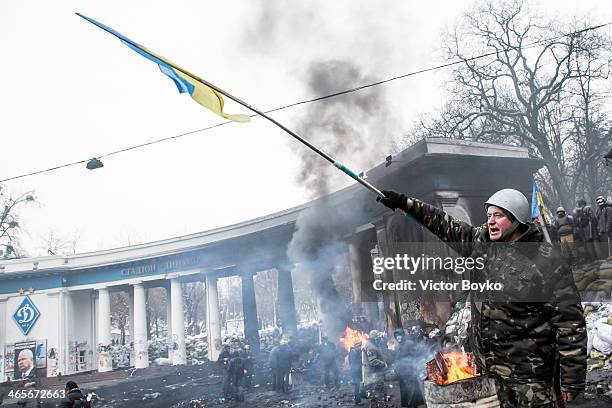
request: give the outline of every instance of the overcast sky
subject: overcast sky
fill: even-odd
[[[298,0],[224,1],[114,1],[23,0],[0,2],[0,99],[2,151],[0,162],[0,179],[96,156],[129,146],[198,129],[223,121],[178,91],[156,67],[111,36],[73,14],[78,11],[109,26],[142,45],[264,110],[317,96],[312,74],[333,66],[349,67],[356,81],[387,78],[441,63],[439,50],[441,33],[474,3],[470,1],[378,1],[368,0],[302,1]],[[231,224],[304,203],[316,194],[297,179],[304,148],[265,120],[257,118],[248,124],[231,124],[175,140],[104,158],[104,168],[91,171],[80,165],[4,183],[6,189],[14,194],[34,189],[39,203],[22,212],[21,222],[29,234],[22,239],[29,255],[45,254],[40,242],[52,231],[67,240],[77,236],[77,252],[83,252],[157,240]],[[382,86],[375,98],[381,107],[370,115],[359,153],[332,143],[320,146],[358,172],[381,160],[392,150],[391,140],[408,131],[418,116],[441,107],[444,101],[443,82],[448,72],[441,71],[404,79]],[[591,15],[594,23],[612,22],[612,8],[607,1],[541,1],[538,7],[567,20],[573,14]],[[307,133],[315,127],[312,107],[302,105],[272,114],[282,122]],[[248,112],[228,101],[226,111],[231,113]],[[353,111],[343,116],[349,123],[362,124]],[[334,189],[351,180],[346,179],[332,184]],[[338,81],[339,88],[351,83]]]

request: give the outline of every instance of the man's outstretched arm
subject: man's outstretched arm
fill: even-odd
[[[404,211],[416,220],[444,242],[448,243],[452,248],[456,250],[462,255],[466,256],[470,254],[473,248],[473,243],[478,240],[483,239],[486,231],[486,226],[474,227],[465,222],[457,220],[442,210],[424,202],[406,196],[392,191],[382,191],[386,198],[381,198],[379,201],[386,206],[394,210],[398,208]]]

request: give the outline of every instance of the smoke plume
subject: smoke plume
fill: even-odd
[[[296,222],[296,230],[289,245],[288,252],[289,258],[298,265],[298,273],[308,273],[311,285],[318,295],[319,310],[323,321],[325,332],[332,338],[337,339],[342,331],[350,324],[351,320],[350,312],[337,290],[332,276],[337,265],[345,261],[346,245],[342,242],[342,237],[349,232],[352,217],[356,215],[351,209],[341,209],[336,206],[329,205],[325,199],[301,213]]]
[[[388,125],[390,122],[382,87],[372,87],[366,89],[310,104],[307,109],[305,117],[298,126],[298,132],[311,142],[329,153],[338,160],[354,170],[364,170],[382,161],[392,144],[393,135]],[[351,88],[358,84],[372,83],[374,79],[363,74],[358,67],[348,61],[331,60],[323,62],[313,62],[308,69],[308,86],[313,95],[325,95]],[[320,157],[307,149],[299,149],[297,153],[301,164],[297,182],[303,184],[311,197],[320,197],[328,194],[351,181],[346,176]]]
[[[288,7],[284,1],[266,1],[259,4],[253,15],[252,24],[244,29],[244,48],[258,57],[284,61],[279,67],[279,75],[289,75],[303,83],[307,97],[323,96],[380,80],[377,73],[384,72],[384,65],[392,54],[388,50],[388,38],[381,34],[388,25],[396,19],[390,10],[365,2],[358,5],[350,2],[331,5],[327,2],[295,3]],[[345,262],[346,245],[343,240],[355,225],[354,217],[362,211],[359,203],[352,202],[351,208],[340,208],[329,204],[325,196],[353,182],[345,174],[340,172],[327,161],[304,146],[291,140],[300,164],[296,182],[303,186],[309,198],[320,198],[314,206],[300,214],[288,251],[289,258],[298,265],[298,271],[307,273],[319,299],[320,311],[328,334],[335,339],[350,322],[350,314],[335,286],[332,275],[339,262]],[[378,86],[307,104],[295,113],[293,125],[299,134],[346,166],[357,172],[365,170],[384,160],[391,150],[399,127],[394,118],[393,107],[385,92],[385,86]]]

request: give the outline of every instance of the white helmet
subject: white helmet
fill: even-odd
[[[528,224],[531,220],[531,209],[528,201],[524,194],[517,190],[513,189],[502,189],[491,196],[485,203],[485,210],[491,205],[501,208],[512,214],[517,221],[522,224]]]

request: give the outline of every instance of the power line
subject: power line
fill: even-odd
[[[313,98],[303,100],[264,111],[264,113],[270,113],[301,105],[336,97],[355,92],[412,76],[441,69],[495,55],[502,51],[506,51],[516,49],[516,47],[512,47],[505,49],[496,51],[458,60],[443,64],[414,71],[400,75],[337,92]],[[159,143],[175,139],[216,128],[233,122],[229,121],[225,121],[203,128],[151,141],[102,154],[96,157],[98,159]],[[588,27],[584,29],[538,41],[529,44],[522,47],[523,49],[535,47],[542,44],[550,43],[562,38],[576,35],[608,26],[612,24],[612,21],[604,24]],[[48,172],[75,165],[85,163],[92,159],[85,159],[78,161],[64,164],[0,180],[0,183],[25,177]],[[252,114],[248,117],[255,117],[260,115]]]

